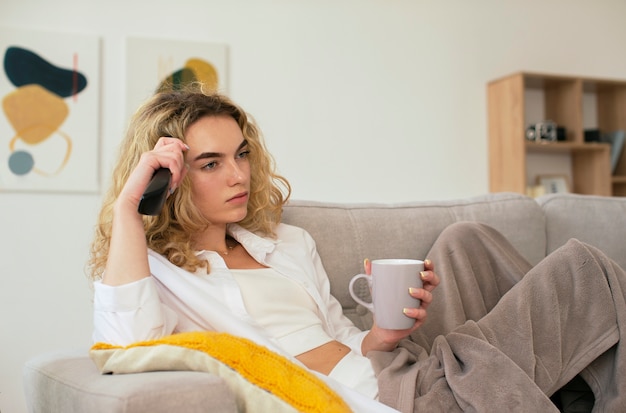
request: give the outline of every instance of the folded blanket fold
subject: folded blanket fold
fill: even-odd
[[[625,405],[626,359],[621,337],[626,328],[626,272],[597,249],[573,239],[528,271],[508,242],[486,226],[474,224],[453,227],[442,234],[442,245],[435,244],[429,255],[441,273],[451,275],[435,293],[446,294],[446,300],[436,296],[444,306],[429,307],[429,329],[441,331],[432,342],[421,334],[414,341],[404,340],[394,352],[373,352],[368,355],[379,380],[379,399],[404,413],[481,411],[542,412],[559,412],[549,397],[579,374],[592,389],[595,397],[594,411],[622,411]],[[454,297],[458,294],[474,298],[469,306]],[[474,303],[484,304],[482,309]]]
[[[188,370],[209,372],[220,376],[225,379],[235,394],[240,411],[253,412],[301,412],[322,413],[331,412],[342,413],[351,411],[346,403],[320,379],[307,370],[284,357],[247,339],[226,333],[208,332],[189,332],[176,334],[154,340],[134,343],[126,347],[116,346],[105,343],[97,343],[91,348],[90,356],[101,372],[118,374],[170,370]]]

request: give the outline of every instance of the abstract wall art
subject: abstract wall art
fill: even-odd
[[[99,188],[99,125],[100,42],[97,36],[0,28],[0,50],[3,64],[0,76],[0,191],[28,191],[97,192]]]
[[[202,82],[206,87],[227,94],[228,77],[227,68],[227,45],[197,41],[188,41],[152,38],[139,38],[129,37],[126,45],[127,79],[127,112],[130,117],[139,105],[157,91],[165,89],[176,89],[189,82],[196,81]]]

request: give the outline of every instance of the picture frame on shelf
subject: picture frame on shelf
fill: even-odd
[[[570,187],[568,177],[565,175],[539,175],[536,179],[536,183],[544,188],[546,194],[565,193],[570,193]]]

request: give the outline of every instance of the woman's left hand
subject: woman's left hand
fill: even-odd
[[[404,314],[416,320],[414,324],[411,328],[403,330],[391,330],[378,327],[375,322],[372,328],[362,343],[362,350],[364,355],[369,351],[374,350],[389,351],[395,348],[399,341],[407,337],[421,326],[426,321],[427,315],[427,310],[433,299],[432,291],[439,285],[440,280],[434,271],[434,264],[429,260],[425,260],[424,265],[424,270],[420,274],[423,284],[422,288],[409,289],[411,296],[422,301],[419,308],[408,308],[404,310]]]

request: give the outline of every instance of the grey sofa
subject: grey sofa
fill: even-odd
[[[342,303],[346,315],[364,330],[372,321],[369,313],[355,304],[346,290],[351,276],[360,272],[364,257],[372,259],[383,257],[423,258],[440,232],[451,223],[465,220],[485,222],[502,232],[532,264],[536,263],[571,237],[575,237],[601,248],[622,266],[626,268],[626,198],[567,195],[549,195],[536,200],[516,194],[500,193],[453,201],[404,203],[392,205],[370,204],[333,204],[317,202],[292,201],[285,209],[284,221],[307,229],[315,240],[332,284],[332,292]],[[24,368],[24,384],[27,403],[31,412],[175,412],[236,412],[234,397],[224,382],[217,376],[195,372],[159,372],[128,375],[100,375],[85,350],[80,352],[45,354],[29,361]]]

